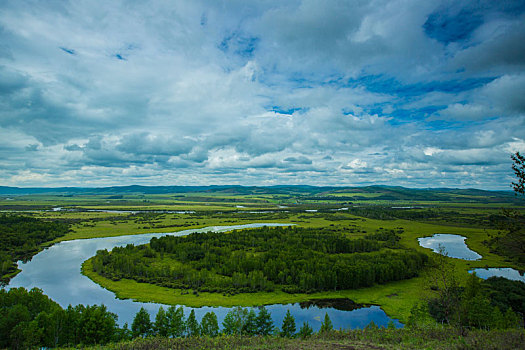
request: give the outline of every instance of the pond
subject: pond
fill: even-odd
[[[520,281],[525,283],[525,277],[523,273],[521,273],[517,270],[510,268],[477,268],[475,269],[469,270],[470,273],[475,272],[478,277],[485,279],[492,277],[502,277],[506,278],[510,280]]]
[[[444,253],[449,257],[467,260],[478,260],[482,258],[482,256],[468,248],[465,242],[466,237],[452,234],[435,234],[430,237],[417,238],[421,247],[432,249],[435,253],[440,253],[440,248],[444,248]]]
[[[80,270],[83,262],[96,254],[96,250],[105,249],[110,250],[114,247],[130,244],[138,245],[148,243],[152,238],[167,235],[183,236],[195,232],[215,231],[220,232],[236,229],[249,228],[265,226],[287,226],[291,224],[269,224],[260,223],[256,224],[229,226],[218,226],[194,229],[171,233],[158,233],[87,239],[61,242],[46,249],[35,256],[27,263],[19,262],[20,273],[11,280],[7,288],[23,287],[29,289],[36,287],[42,289],[44,293],[64,307],[80,304],[88,305],[97,304],[103,304],[107,306],[108,310],[117,314],[119,324],[131,323],[135,314],[142,307],[149,311],[153,319],[161,304],[136,302],[129,299],[121,300],[116,298],[114,293],[101,287],[82,274]],[[266,306],[271,315],[275,325],[280,326],[288,308],[295,318],[298,329],[307,320],[314,330],[318,330],[326,312],[330,317],[335,328],[362,328],[372,321],[377,325],[384,326],[391,320],[380,307],[359,305],[349,308],[347,302],[343,308],[337,303],[321,304],[313,302],[308,304],[278,304]],[[205,313],[209,311],[215,312],[220,324],[231,307],[202,307],[194,309],[199,321]],[[192,308],[184,307],[186,317]],[[397,320],[392,320],[397,327],[403,327]]]

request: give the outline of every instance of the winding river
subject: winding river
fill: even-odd
[[[158,233],[86,239],[60,242],[44,250],[35,256],[27,263],[19,262],[20,273],[11,280],[7,288],[23,287],[29,289],[36,287],[42,289],[44,293],[64,307],[80,304],[88,305],[97,304],[103,304],[107,306],[108,310],[117,314],[119,324],[131,323],[136,312],[142,307],[149,311],[153,319],[161,304],[137,302],[129,299],[121,300],[116,298],[114,293],[103,288],[80,273],[82,262],[95,255],[97,250],[104,249],[110,250],[114,247],[130,244],[138,245],[148,243],[152,238],[167,235],[183,236],[195,232],[202,232],[213,231],[222,232],[236,229],[251,228],[265,226],[289,226],[289,224],[257,223],[244,225],[226,226],[216,226],[169,233]],[[317,305],[313,303],[275,304],[266,306],[271,315],[275,325],[280,326],[288,308],[295,318],[298,329],[307,320],[314,330],[318,330],[326,312],[329,316],[335,328],[363,328],[372,321],[378,326],[386,326],[391,319],[397,327],[403,327],[399,321],[389,318],[379,306],[358,307]],[[215,311],[220,324],[231,307],[202,307],[193,308],[199,321],[207,311]],[[192,308],[184,307],[186,317]]]

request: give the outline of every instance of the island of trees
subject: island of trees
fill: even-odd
[[[94,271],[103,276],[115,280],[126,278],[171,288],[192,289],[197,291],[230,293],[272,291],[277,288],[290,293],[310,293],[320,291],[351,289],[415,277],[427,261],[428,257],[422,253],[398,247],[397,242],[399,238],[394,230],[386,230],[353,240],[343,233],[327,228],[280,227],[276,228],[263,227],[255,229],[233,231],[229,234],[209,232],[205,233],[196,233],[183,237],[166,236],[152,239],[148,245],[117,247],[110,252],[104,250],[98,251],[92,262]]]

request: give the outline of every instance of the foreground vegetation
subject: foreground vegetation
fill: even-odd
[[[396,329],[391,322],[386,329],[377,327],[372,323],[362,330],[353,330],[335,331],[327,313],[317,334],[308,323],[304,322],[298,330],[293,315],[288,311],[281,324],[274,324],[267,310],[263,307],[257,311],[237,307],[228,312],[220,327],[214,312],[207,312],[199,323],[193,310],[186,318],[182,307],[171,306],[166,311],[161,307],[152,322],[147,311],[143,308],[136,314],[130,330],[127,325],[120,327],[116,324],[117,316],[107,311],[104,306],[77,306],[64,309],[36,289],[30,291],[20,288],[8,291],[0,290],[0,347],[16,349],[47,347],[103,345],[107,348],[124,349],[180,348],[187,349],[218,348],[322,348],[342,346],[353,348],[441,348],[512,349],[520,347],[525,339],[525,333],[517,318],[508,317],[509,311],[497,322],[474,324],[468,327],[451,324],[444,326],[436,323],[428,318],[428,313],[421,313],[421,308],[415,307],[408,323],[404,329]],[[525,285],[519,283],[514,286],[521,294],[521,299],[513,300],[522,310],[525,297]],[[462,300],[467,305],[482,294]],[[485,308],[475,310],[476,314],[483,315]],[[504,306],[508,305],[509,300],[504,301],[500,298],[499,303]],[[466,288],[463,294],[467,296],[473,290]]]
[[[497,331],[477,330],[467,330],[461,331],[450,327],[436,326],[422,328],[414,327],[403,329],[378,329],[374,327],[369,327],[362,330],[330,331],[313,335],[304,339],[298,339],[270,336],[250,336],[228,335],[213,337],[168,338],[163,337],[145,338],[138,338],[131,341],[108,344],[104,348],[119,350],[181,349],[262,349],[350,349],[354,350],[389,349],[425,349],[448,350],[458,349],[495,350],[512,350],[522,348],[525,341],[525,333],[521,330],[517,329]]]

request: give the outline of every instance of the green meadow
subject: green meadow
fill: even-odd
[[[288,223],[304,227],[332,227],[353,238],[363,237],[380,229],[404,228],[399,242],[402,247],[415,249],[433,257],[435,253],[418,245],[418,238],[440,233],[465,235],[468,247],[482,255],[483,259],[472,261],[450,258],[460,281],[466,281],[468,270],[477,267],[501,267],[524,268],[493,253],[487,243],[498,231],[491,218],[501,214],[501,208],[512,208],[523,213],[525,206],[512,195],[498,192],[474,193],[463,190],[459,192],[420,191],[396,188],[378,188],[351,189],[351,190],[313,188],[309,189],[294,188],[287,190],[264,189],[257,191],[226,191],[158,194],[138,193],[91,194],[66,195],[60,194],[37,194],[0,197],[0,210],[19,213],[47,220],[66,221],[70,226],[70,232],[46,244],[67,240],[161,232],[173,232],[210,226],[233,225],[262,222],[273,223]],[[113,281],[96,274],[89,260],[83,264],[82,272],[98,284],[114,292],[120,298],[193,306],[245,306],[296,302],[322,298],[348,298],[358,303],[380,305],[388,315],[406,322],[413,305],[432,296],[429,279],[430,269],[423,270],[418,277],[359,289],[307,294],[291,294],[280,291],[224,295],[220,293],[196,293],[123,279]]]

